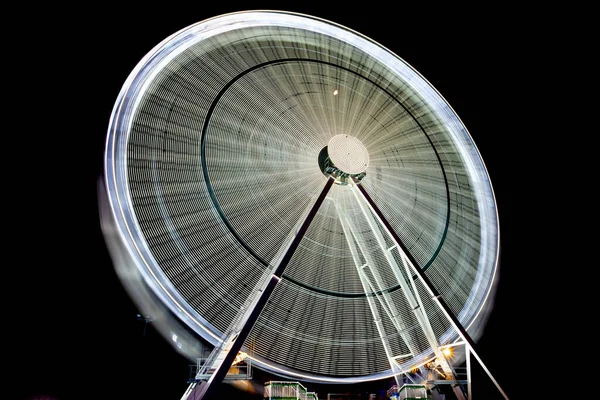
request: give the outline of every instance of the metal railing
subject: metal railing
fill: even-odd
[[[206,364],[209,359],[208,357],[206,358],[197,358],[196,364],[190,365],[190,376],[188,380],[188,383],[208,380],[212,374],[217,369],[208,367]],[[240,380],[248,380],[252,378],[252,372],[250,359],[246,359],[240,363],[230,367],[227,374],[224,379],[225,381]]]

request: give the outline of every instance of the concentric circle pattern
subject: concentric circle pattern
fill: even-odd
[[[317,162],[319,152],[340,134],[355,138],[352,158],[338,160],[356,174],[363,163],[367,174],[361,183],[462,323],[475,335],[475,325],[484,323],[497,266],[498,250],[498,225],[493,191],[479,153],[459,118],[431,85],[400,58],[364,36],[334,23],[304,15],[269,10],[226,14],[193,25],[174,34],[155,47],[131,73],[116,102],[109,127],[106,152],[106,181],[113,211],[121,235],[147,283],[173,312],[210,343],[217,344],[264,274],[272,268],[327,181]],[[390,376],[390,365],[368,299],[381,295],[394,304],[403,328],[399,333],[383,309],[379,309],[389,346],[405,371],[431,358],[434,354],[386,256],[350,185],[333,185],[244,346],[261,368],[306,380],[359,381]],[[449,344],[458,337],[427,294],[421,282],[400,267],[405,281],[414,281],[439,344]],[[379,293],[363,286],[349,247],[352,242],[362,250],[359,261],[376,269]],[[340,222],[339,208],[352,220],[356,238],[348,238]],[[393,253],[399,267],[403,265],[398,252]]]
[[[331,138],[328,144],[328,155],[336,166],[345,173],[352,174],[358,174],[365,171],[367,168],[369,159],[368,152],[359,140],[352,136],[347,134],[339,134]]]

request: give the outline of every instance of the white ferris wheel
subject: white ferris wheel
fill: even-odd
[[[448,103],[424,77],[394,53],[364,35],[333,22],[308,15],[281,11],[257,10],[220,15],[186,27],[163,40],[139,62],[122,87],[111,116],[106,144],[104,186],[107,202],[104,209],[106,237],[121,278],[138,304],[173,332],[178,325],[185,327],[172,343],[193,360],[207,344],[213,350],[185,397],[209,399],[212,388],[224,377],[235,358],[243,351],[254,366],[287,378],[326,383],[357,383],[393,377],[418,382],[434,371],[445,379],[458,382],[457,363],[477,359],[504,397],[508,398],[478,355],[475,346],[488,317],[499,266],[499,224],[494,193],[483,160],[467,129]],[[468,375],[454,391],[459,398],[470,398]]]

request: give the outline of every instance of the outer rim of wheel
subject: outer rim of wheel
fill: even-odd
[[[209,323],[194,313],[162,274],[160,268],[152,263],[153,258],[141,234],[131,207],[126,176],[127,167],[125,159],[120,156],[127,146],[127,134],[132,116],[135,112],[138,97],[157,70],[180,51],[185,46],[202,39],[203,35],[215,34],[243,21],[247,23],[261,23],[252,21],[252,17],[275,17],[289,23],[301,23],[312,28],[343,35],[348,35],[374,54],[378,54],[396,62],[396,66],[406,77],[410,77],[435,102],[433,106],[439,108],[439,116],[447,119],[447,123],[463,136],[460,140],[471,139],[466,130],[451,108],[434,88],[417,72],[382,46],[368,38],[343,26],[317,18],[301,14],[276,11],[249,11],[228,14],[212,18],[187,27],[168,37],[147,54],[138,64],[127,79],[119,95],[110,119],[105,156],[105,178],[113,215],[122,238],[143,276],[145,281],[166,305],[201,336],[215,346],[220,342],[220,331],[211,328]],[[392,376],[391,370],[384,373],[352,378],[327,377],[295,370],[272,364],[267,360],[256,358],[257,366],[275,373],[308,380],[339,382],[360,382],[380,379]],[[493,191],[489,182],[483,182],[480,188],[481,196],[493,200],[487,215],[495,221],[495,231],[489,233],[495,236],[497,244],[496,251],[499,247],[499,233],[498,220]],[[460,145],[470,146],[465,151],[467,157],[479,156],[474,143],[466,142]],[[495,272],[498,264],[498,250],[495,256]],[[486,301],[479,306],[482,310]]]

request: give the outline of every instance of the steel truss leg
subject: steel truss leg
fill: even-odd
[[[442,363],[442,367],[446,373],[451,373],[450,368],[439,348],[439,344],[431,326],[430,322],[422,303],[415,284],[412,279],[407,279],[412,275],[406,262],[405,258],[401,258],[406,271],[406,276],[403,276],[395,258],[393,256],[392,252],[397,246],[393,246],[388,249],[384,238],[369,209],[365,207],[364,202],[357,190],[353,187],[353,192],[356,200],[359,205],[362,212],[366,219],[371,230],[374,234],[378,244],[385,256],[387,261],[391,268],[397,281],[400,284],[402,291],[415,315],[429,343],[437,357]]]
[[[263,286],[262,292],[256,296],[250,305],[242,314],[242,318],[231,324],[235,326],[219,347],[214,349],[209,358],[212,362],[209,366],[215,369],[207,381],[201,383],[199,387],[189,388],[184,395],[184,399],[203,400],[208,400],[212,398],[228,371],[273,291],[281,279],[284,271],[330,189],[334,181],[333,177],[329,177],[323,189],[302,224],[293,237],[288,246],[282,253],[270,277]]]
[[[365,293],[379,293],[381,287],[377,274],[376,280],[377,288],[375,288],[363,270],[369,266],[373,272],[377,271],[368,264],[374,265],[367,258],[367,254],[361,247],[361,252],[368,262],[362,266],[360,259],[355,243],[359,245],[360,241],[356,237],[357,231],[350,226],[350,222],[342,208],[336,200],[335,206],[345,236],[358,274]],[[397,385],[399,385],[398,377],[402,372],[393,355],[391,347],[387,338],[388,337],[376,304],[373,297],[377,297],[388,316],[392,321],[396,321],[395,315],[397,315],[393,303],[390,304],[389,300],[386,296],[373,295],[375,296],[367,296],[367,300],[387,357]],[[409,342],[403,337],[408,346],[410,346]],[[397,330],[403,331],[397,327],[395,322],[394,324]],[[379,297],[386,297],[384,301]]]
[[[388,248],[380,227],[376,222],[370,210],[354,185],[352,185],[352,190],[354,197],[362,212],[368,224],[371,231],[375,236],[377,242],[386,259],[410,306],[430,346],[433,350],[437,360],[444,373],[446,379],[457,380],[456,374],[441,351],[436,337],[425,309],[423,305],[414,280],[409,278],[412,276],[408,261],[397,248],[396,244]],[[399,252],[401,261],[407,275],[403,275],[392,253],[395,250]],[[452,387],[458,399],[459,400],[466,400],[460,387]],[[405,327],[395,327],[398,329],[405,329]]]
[[[379,273],[379,269],[368,252],[363,247],[364,240],[360,238],[359,230],[352,219],[347,217],[342,206],[336,202],[336,207],[346,237],[357,268],[358,273],[366,293],[371,293],[381,304],[382,309],[386,312],[394,327],[409,349],[411,353],[403,355],[393,356],[384,331],[379,328],[380,318],[372,302],[372,296],[367,297],[375,320],[395,378],[398,385],[398,374],[403,373],[398,366],[398,359],[418,353],[418,349],[414,347],[409,338],[405,333],[407,328],[389,294],[384,291],[385,287]],[[439,344],[431,326],[427,315],[421,301],[414,281],[408,278],[412,275],[404,259],[402,261],[406,270],[406,276],[403,276],[392,252],[396,246],[388,247],[381,231],[370,211],[355,189],[352,188],[355,199],[361,210],[378,245],[385,256],[386,260],[402,290],[423,332],[435,354],[446,376],[455,377],[454,372],[439,348]],[[352,239],[352,237],[358,246],[367,263],[361,266]],[[466,400],[460,388],[455,389],[458,400]],[[368,267],[375,282],[371,283],[365,271]],[[421,373],[425,372],[421,366]]]
[[[467,373],[467,394],[468,400],[472,400],[471,393],[472,393],[471,386],[471,365],[470,354],[470,350],[468,346],[465,346],[466,361]]]
[[[382,213],[366,191],[363,186],[354,181],[353,188],[358,188],[358,191],[354,191],[355,193],[359,192],[361,196],[386,232],[393,241],[402,258],[412,269],[419,277],[433,300],[440,308],[445,316],[455,329],[464,341],[467,350],[467,355],[472,354],[476,359],[505,399],[509,399],[499,384],[485,365],[475,350],[475,343],[454,314],[440,294],[429,279],[424,273],[414,258],[405,246],[399,237],[385,218]]]

